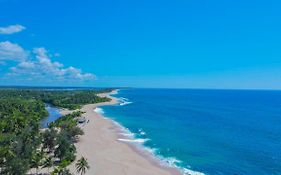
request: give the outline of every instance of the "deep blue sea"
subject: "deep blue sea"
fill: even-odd
[[[281,91],[230,90],[197,90],[153,89],[129,89],[127,90],[121,90],[116,96],[120,98],[123,103],[120,105],[102,107],[105,112],[105,116],[113,119],[121,124],[135,134],[135,137],[141,139],[149,139],[143,144],[147,147],[155,150],[155,154],[180,167],[189,169],[211,175],[281,175]]]

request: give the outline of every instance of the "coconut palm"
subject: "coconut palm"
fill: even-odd
[[[81,175],[85,174],[87,168],[88,169],[91,167],[88,165],[87,158],[86,160],[83,156],[82,158],[78,160],[75,166],[76,166],[76,170],[78,174],[79,172]]]
[[[70,171],[68,169],[60,167],[56,167],[52,173],[50,174],[53,175],[72,175],[72,173],[70,173]]]
[[[52,152],[55,147],[57,143],[56,142],[57,132],[55,129],[52,128],[47,130],[42,134],[43,138],[43,148],[48,150],[48,153]]]
[[[61,174],[62,175],[73,175],[70,171],[69,169],[63,168]]]
[[[47,168],[49,174],[49,170],[51,166],[52,167],[54,164],[54,163],[52,159],[52,157],[47,157],[43,163],[43,167],[41,168]]]
[[[31,163],[31,168],[35,168],[36,170],[36,174],[38,174],[38,171],[40,166],[42,162],[41,163],[43,156],[44,155],[40,152],[37,153],[36,153],[32,156]]]
[[[62,173],[62,168],[60,167],[55,167],[52,173],[50,174],[53,175],[58,175]]]

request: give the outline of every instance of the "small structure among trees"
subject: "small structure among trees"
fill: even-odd
[[[84,117],[79,117],[78,119],[77,117],[77,122],[81,124],[81,123],[85,123],[86,122],[86,118]]]

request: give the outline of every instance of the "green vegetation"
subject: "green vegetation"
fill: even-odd
[[[37,153],[37,149],[41,142],[41,135],[39,131],[39,121],[43,118],[47,116],[47,112],[43,103],[39,101],[33,100],[25,100],[17,98],[8,98],[4,99],[0,99],[0,146],[0,160],[1,170],[0,174],[9,174],[14,175],[23,174],[30,169],[33,165],[33,158]]]
[[[54,122],[50,123],[49,128],[44,129],[40,129],[40,121],[49,114],[47,113],[45,107],[45,103],[48,103],[58,107],[62,107],[70,109],[75,109],[80,108],[82,104],[104,102],[110,100],[106,98],[97,97],[97,93],[109,91],[95,91],[91,90],[83,91],[63,91],[31,90],[9,89],[1,89],[0,94],[0,174],[13,175],[23,175],[29,172],[36,174],[38,173],[40,169],[45,168],[47,172],[57,175],[64,174],[71,174],[66,167],[76,159],[76,149],[74,144],[83,132],[77,125],[77,118],[81,116],[84,112],[78,111],[61,117]],[[86,159],[81,159],[76,163],[77,171],[79,169],[79,173],[83,174],[89,167]]]
[[[78,160],[76,164],[76,168],[77,172],[81,174],[81,175],[85,174],[87,168],[88,169],[91,167],[88,165],[87,158],[86,160],[83,156],[82,158]]]
[[[97,93],[102,93],[111,91],[111,89],[99,90],[40,90],[18,89],[1,89],[0,92],[0,97],[2,98],[11,97],[15,98],[34,99],[42,101],[42,102],[50,104],[57,107],[72,109],[77,109],[81,108],[81,106],[85,104],[96,103],[105,102],[110,100],[109,98],[97,96]]]

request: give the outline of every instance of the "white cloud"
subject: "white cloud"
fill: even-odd
[[[59,82],[57,81],[64,82],[69,82],[84,81],[96,79],[94,75],[90,73],[84,73],[79,69],[72,67],[66,67],[61,63],[54,61],[52,61],[50,56],[45,48],[34,48],[33,51],[32,58],[27,59],[29,60],[20,61],[17,66],[10,68],[10,72],[8,76],[18,77],[22,77],[28,79],[37,80],[44,81],[42,80],[48,81]]]
[[[6,41],[4,42],[0,42],[0,61],[3,62],[10,60],[17,61],[23,61],[23,60],[27,59],[28,55],[28,51],[26,51],[20,46],[18,44],[12,43],[10,41]]]
[[[24,26],[17,24],[16,25],[12,25],[5,27],[0,27],[0,34],[12,34],[20,32],[24,30],[25,28]]]
[[[95,75],[90,73],[85,73],[80,69],[71,66],[66,68],[62,63],[52,60],[53,57],[60,57],[60,53],[49,54],[47,50],[43,47],[39,48],[34,48],[32,51],[26,50],[19,45],[15,43],[8,41],[0,41],[0,66],[9,66],[12,62],[16,63],[16,66],[10,67],[9,72],[5,74],[5,76],[0,79],[11,79],[15,81],[21,80],[23,82],[32,80],[33,81],[39,81],[42,83],[51,82],[49,83],[58,82],[62,83],[67,82],[81,82],[95,79]],[[26,28],[21,25],[17,24],[4,27],[0,27],[0,34],[12,34],[20,32]]]
[[[20,62],[18,65],[19,68],[25,68],[30,69],[35,67],[35,64],[33,62],[27,61],[22,61],[24,62]]]

